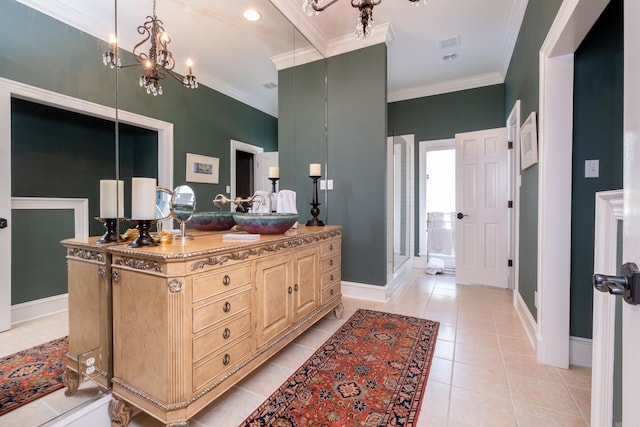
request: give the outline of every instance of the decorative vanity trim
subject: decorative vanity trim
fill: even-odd
[[[179,292],[181,291],[183,287],[183,283],[180,281],[176,279],[172,279],[168,284],[169,291],[173,293]]]
[[[68,248],[68,256],[78,258],[85,260],[101,262],[105,261],[104,253],[93,250],[90,250],[78,248]]]
[[[153,270],[160,273],[163,272],[163,266],[159,262],[150,260],[119,256],[120,257],[115,257],[113,263],[117,265],[124,266],[140,270]]]

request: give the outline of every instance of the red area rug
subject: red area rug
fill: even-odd
[[[0,359],[0,416],[32,401],[63,387],[62,378],[65,368],[64,357],[68,350],[68,343],[67,336],[5,357]]]
[[[439,323],[424,319],[369,310],[359,310],[329,339],[275,392],[240,425],[253,427],[264,426],[292,427],[311,426],[414,426],[419,412],[433,355]]]

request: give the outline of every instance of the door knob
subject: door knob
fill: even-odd
[[[8,223],[6,218],[0,218],[0,229],[5,228],[8,226]]]
[[[459,219],[464,219],[462,218],[469,216],[466,214],[464,214],[460,212],[458,212],[456,216],[458,220]]]
[[[633,305],[640,304],[640,270],[635,263],[625,263],[620,268],[620,275],[616,276],[610,276],[599,274],[594,274],[592,282],[595,289],[601,292],[608,292],[613,295],[622,295],[626,302]]]

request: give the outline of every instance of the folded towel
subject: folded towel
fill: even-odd
[[[282,190],[278,192],[277,199],[277,213],[297,213],[296,202],[296,192],[291,190]]]
[[[261,190],[255,192],[256,196],[252,205],[252,212],[257,213],[272,213],[271,204],[270,192]]]

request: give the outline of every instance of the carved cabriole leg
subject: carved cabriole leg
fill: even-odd
[[[344,306],[342,302],[340,302],[338,306],[334,309],[334,314],[337,319],[342,319],[344,311]]]
[[[69,397],[75,394],[79,386],[79,377],[78,373],[72,370],[68,367],[66,367],[65,371],[62,378],[63,383],[66,388],[65,392],[65,396]]]
[[[133,408],[129,403],[116,397],[112,397],[112,399],[109,405],[109,415],[111,419],[111,427],[125,427],[129,424]]]

